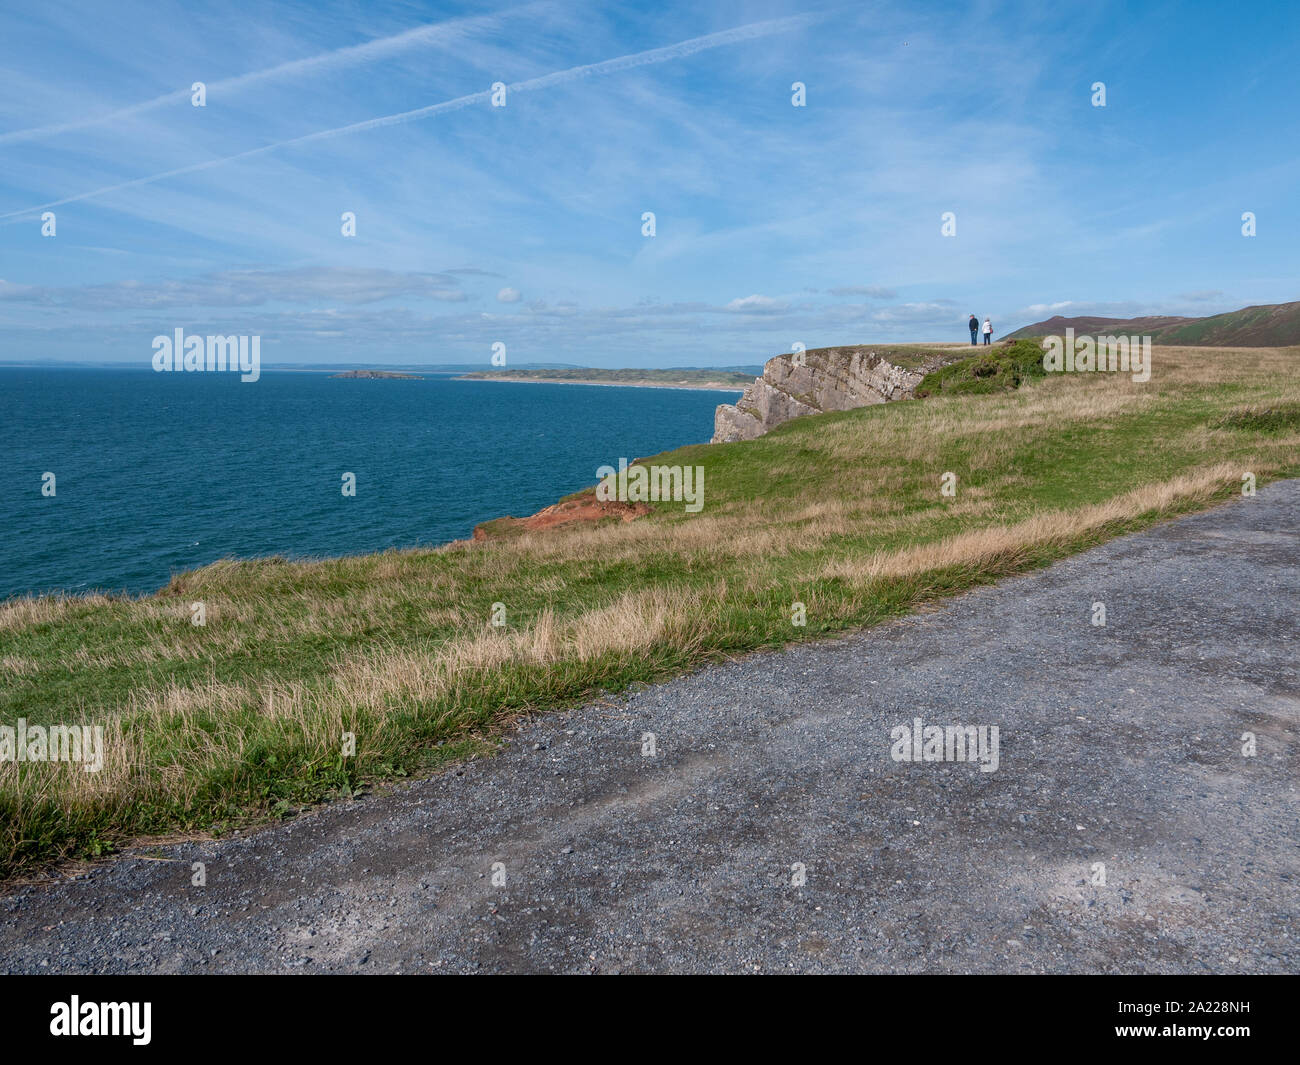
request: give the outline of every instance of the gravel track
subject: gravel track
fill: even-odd
[[[1300,972],[1300,808],[1299,779],[1300,481],[1286,481],[1212,511],[1171,522],[873,630],[710,667],[671,682],[526,722],[499,755],[232,839],[171,845],[104,861],[76,879],[12,889],[0,900],[0,970],[8,972],[404,972],[493,971]],[[999,726],[999,765],[992,773],[971,762],[894,762],[890,729],[919,717],[927,724]],[[206,863],[207,886],[192,886],[191,862]],[[1106,627],[1092,625],[1092,603],[1105,603]],[[1257,755],[1242,755],[1242,733],[1256,735]],[[642,756],[643,733],[655,733],[656,754]]]

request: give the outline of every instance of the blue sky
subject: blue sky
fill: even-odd
[[[393,363],[484,362],[501,341],[511,362],[554,361],[600,366],[752,365],[799,343],[960,340],[972,310],[1004,332],[1052,314],[1203,314],[1300,298],[1295,268],[1300,209],[1299,5],[1288,3],[841,4],[739,3],[259,3],[72,3],[7,6],[0,23],[0,360],[110,360],[147,367],[153,336],[174,331],[261,335],[264,362]],[[1256,213],[1257,237],[1241,236],[1242,212]],[[342,212],[356,212],[356,237],[341,235]],[[491,106],[492,83],[507,84],[506,107]],[[206,83],[206,107],[191,105],[193,82]],[[806,84],[806,107],[791,106],[793,82]],[[56,236],[42,236],[42,212],[55,212]],[[1106,83],[1106,107],[1091,105],[1095,81]],[[956,236],[940,235],[946,211],[956,213]],[[642,236],[645,211],[655,212],[656,235]]]

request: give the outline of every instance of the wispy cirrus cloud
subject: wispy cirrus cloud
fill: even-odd
[[[114,193],[251,159],[287,148],[304,146],[331,139],[448,114],[476,105],[489,105],[494,94],[491,88],[438,103],[297,136],[225,156],[132,179],[0,215],[2,222]],[[605,76],[642,67],[686,58],[708,50],[755,40],[781,33],[787,33],[816,21],[817,15],[805,14],[761,21],[651,49],[598,62],[573,67],[506,85],[506,94],[535,92],[581,80]]]
[[[320,77],[348,67],[381,61],[414,49],[434,47],[449,48],[481,31],[501,29],[511,16],[536,14],[554,8],[555,4],[539,2],[488,15],[456,18],[420,26],[363,43],[339,48],[205,84],[206,92],[216,101],[269,81],[298,77]],[[0,145],[36,140],[138,117],[163,107],[187,102],[191,96],[191,86],[183,88],[105,112],[0,134]]]
[[[16,284],[0,280],[0,300],[33,304],[38,306],[101,310],[148,309],[179,307],[248,307],[274,303],[321,303],[363,304],[401,297],[421,298],[447,302],[464,302],[468,297],[455,278],[447,273],[417,273],[361,268],[304,268],[293,270],[226,270],[183,281],[144,282],[132,280],[73,287]]]

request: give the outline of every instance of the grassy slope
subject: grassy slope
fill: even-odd
[[[361,782],[410,773],[483,746],[481,737],[510,715],[665,676],[711,659],[876,622],[931,599],[1040,564],[1168,515],[1239,496],[1240,477],[1300,475],[1300,349],[1242,352],[1207,359],[1207,351],[1158,349],[1152,381],[1142,386],[1112,375],[1056,375],[1027,381],[1019,391],[949,395],[796,420],[755,441],[679,449],[655,461],[705,466],[707,506],[695,516],[670,503],[638,522],[553,531],[494,544],[398,552],[311,563],[224,562],[178,577],[159,595],[139,600],[20,600],[0,608],[0,723],[102,723],[110,751],[104,771],[90,775],[68,764],[0,764],[0,872],[11,872],[63,853],[96,853],[124,836],[184,829],[209,830],[356,788]],[[493,602],[505,603],[508,625],[500,630],[488,622]],[[189,603],[206,602],[207,626],[191,626]],[[957,497],[940,495],[940,476],[958,474]],[[357,734],[356,757],[339,753],[344,731]],[[793,602],[807,604],[807,626],[791,625]],[[1271,414],[1233,415],[1249,406]]]
[[[1286,304],[1249,307],[1238,311],[1209,317],[1163,330],[1158,335],[1159,342],[1163,344],[1237,346],[1278,346],[1300,343],[1300,302]]]

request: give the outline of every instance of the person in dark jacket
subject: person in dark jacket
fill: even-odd
[[[977,337],[979,329],[979,320],[972,312],[968,324],[972,346],[977,345]]]

